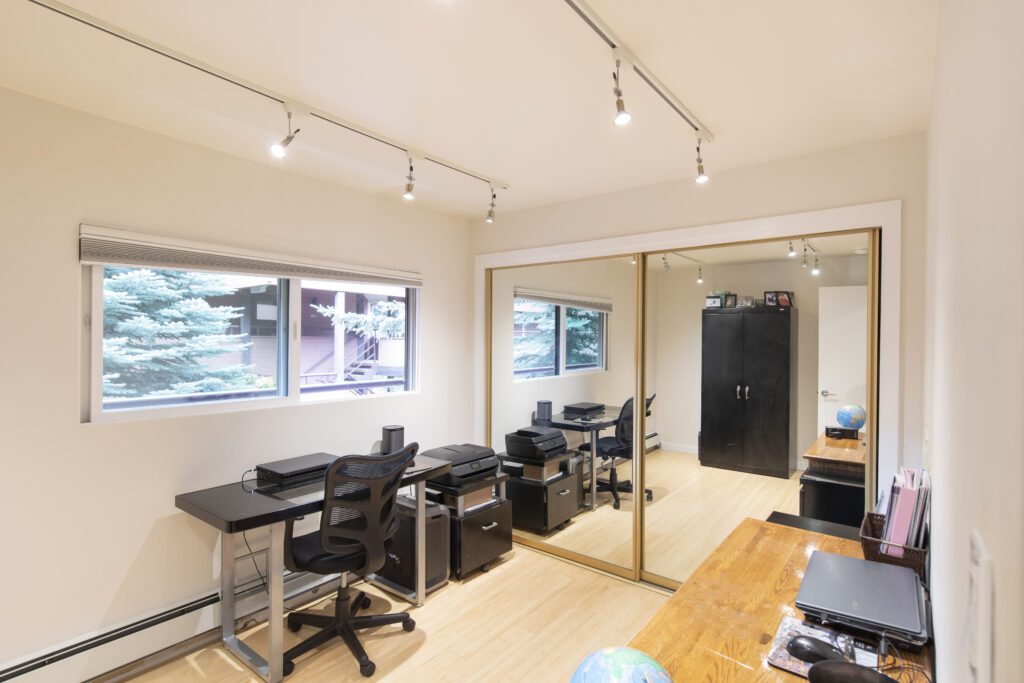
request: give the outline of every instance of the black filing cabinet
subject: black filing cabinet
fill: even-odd
[[[800,477],[800,515],[806,517],[852,526],[859,527],[864,517],[865,490],[863,478],[859,479],[831,474],[819,473],[809,471]]]
[[[580,472],[577,468],[573,473],[564,472],[555,479],[545,483],[522,478],[511,478],[507,484],[508,498],[512,502],[513,526],[543,533],[549,531],[565,523],[579,512],[579,478]]]
[[[453,517],[451,521],[453,538],[452,551],[452,567],[454,575],[459,579],[478,568],[489,569],[489,563],[512,549],[512,506],[510,501],[505,500],[471,511],[461,517]]]

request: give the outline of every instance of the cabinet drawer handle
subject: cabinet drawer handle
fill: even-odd
[[[481,530],[484,531],[488,531],[493,529],[497,527],[499,523],[495,522],[492,522],[488,524],[481,526]]]
[[[741,398],[741,385],[738,384],[736,387],[736,398],[737,400]]]
[[[749,385],[745,387],[745,399],[749,401],[750,395],[750,389]]]
[[[567,495],[571,492],[570,491],[569,489],[565,489],[563,490],[558,492],[557,495],[562,496]]]

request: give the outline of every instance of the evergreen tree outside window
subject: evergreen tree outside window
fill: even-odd
[[[591,309],[565,307],[565,324],[566,356],[565,367],[567,371],[599,368],[604,366],[604,324],[605,314]]]
[[[559,341],[557,333],[558,324],[557,305],[516,298],[514,302],[514,331],[513,340],[514,374],[517,379],[552,376],[558,374],[558,355]]]
[[[102,356],[102,394],[104,411],[203,401],[278,395],[277,313],[279,281],[273,278],[162,269],[118,267],[103,267]]]

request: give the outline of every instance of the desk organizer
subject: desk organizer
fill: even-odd
[[[925,580],[925,568],[927,564],[928,549],[906,546],[881,540],[885,522],[885,515],[874,513],[867,513],[864,517],[860,530],[860,537],[864,558],[871,561],[906,567],[914,570],[923,581]],[[882,551],[882,546],[903,548],[903,557],[890,555]]]

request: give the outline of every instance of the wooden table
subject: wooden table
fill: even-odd
[[[798,681],[803,679],[768,665],[767,656],[780,621],[785,616],[804,617],[793,604],[811,553],[818,550],[862,558],[858,542],[747,518],[736,528],[630,642],[629,646],[647,653],[660,662],[677,682],[700,681]],[[923,653],[909,660],[927,666]]]
[[[862,439],[834,439],[826,437],[823,432],[819,437],[804,454],[805,458],[812,462],[817,461],[831,463],[840,463],[864,466],[866,461],[866,447]]]

